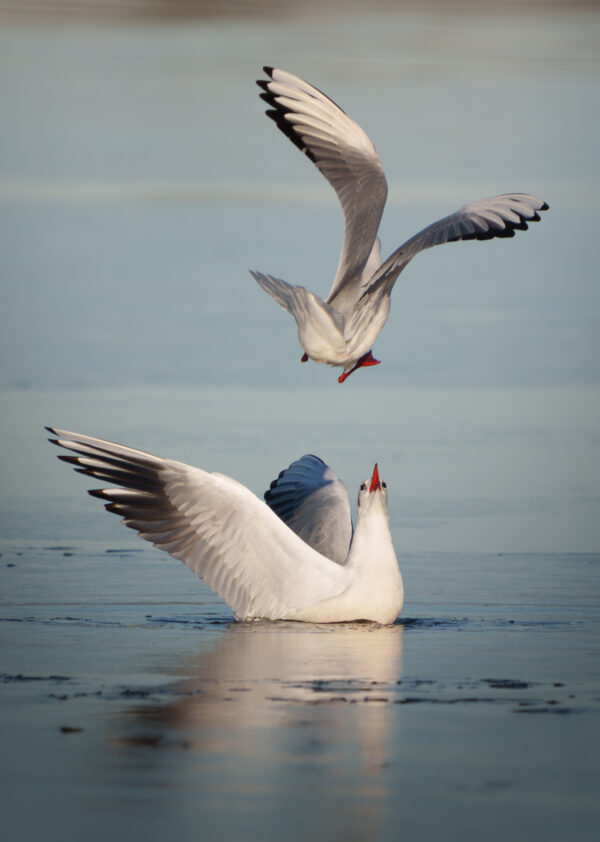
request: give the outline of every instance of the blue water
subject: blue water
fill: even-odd
[[[175,832],[184,838],[229,838],[240,833],[255,839],[327,837],[395,839],[400,828],[427,838],[444,833],[450,839],[504,838],[507,832],[538,839],[593,839],[596,831],[600,700],[598,694],[599,555],[400,553],[409,598],[398,624],[389,628],[349,623],[331,627],[288,623],[232,624],[230,611],[182,565],[141,545],[74,539],[68,544],[21,543],[3,551],[0,575],[4,595],[0,611],[3,645],[2,673],[4,821],[14,839],[121,839],[158,839]]]
[[[448,4],[282,15],[154,23],[4,22],[0,34],[0,237],[2,304],[0,311],[0,618],[3,823],[13,840],[200,839],[397,839],[400,833],[453,840],[592,840],[598,824],[598,623],[600,524],[598,289],[596,248],[600,15],[593,9],[510,6],[499,12]],[[354,493],[377,461],[388,485],[392,531],[406,589],[406,605],[395,627],[233,624],[230,610],[183,566],[143,543],[83,492],[91,484],[59,463],[42,430],[45,423],[103,436],[233,476],[260,496],[280,470],[306,451],[324,457]],[[513,190],[534,192],[552,205],[540,223],[509,241],[447,246],[419,256],[397,283],[389,322],[375,344],[381,366],[358,372],[340,388],[334,369],[302,364],[293,323],[254,283],[246,270],[256,268],[325,293],[337,266],[342,219],[331,189],[264,116],[254,83],[264,63],[285,66],[319,85],[367,128],[384,162],[391,190],[381,233],[386,254],[421,227],[472,199]]]

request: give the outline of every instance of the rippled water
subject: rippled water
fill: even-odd
[[[3,303],[0,313],[0,476],[0,663],[3,824],[11,840],[202,839],[398,839],[401,834],[455,840],[595,840],[598,823],[599,410],[598,291],[596,263],[599,17],[592,6],[540,11],[526,4],[484,13],[482,5],[384,7],[377,10],[254,17],[127,25],[7,23],[0,32],[3,127],[0,140],[0,221]],[[394,627],[233,624],[230,610],[179,563],[143,544],[83,492],[90,485],[58,463],[42,429],[46,423],[100,435],[234,476],[260,495],[280,470],[305,451],[320,454],[354,492],[377,460],[388,485],[393,536],[406,586],[406,606]],[[385,163],[391,194],[383,225],[384,250],[470,199],[515,189],[539,193],[552,205],[541,223],[509,242],[448,246],[417,258],[395,291],[393,311],[375,349],[384,362],[337,387],[333,370],[301,363],[293,325],[246,275],[252,266],[324,292],[335,270],[341,233],[340,213],[326,184],[264,118],[253,81],[264,63],[284,65],[319,84],[368,129]]]
[[[232,623],[229,610],[181,566],[154,551],[75,543],[69,546],[23,547],[3,552],[1,574],[5,597],[0,612],[3,640],[3,706],[12,726],[5,733],[4,770],[11,797],[6,807],[14,838],[36,838],[42,824],[49,838],[117,839],[127,826],[131,839],[158,838],[176,830],[180,835],[225,838],[238,833],[257,838],[321,836],[393,839],[401,826],[428,837],[446,830],[450,838],[503,838],[509,825],[517,833],[559,840],[577,826],[577,839],[593,839],[597,809],[598,720],[600,715],[597,659],[600,556],[407,554],[399,558],[411,587],[407,609],[393,628],[359,624]],[[433,594],[427,586],[431,572],[445,569],[447,579]],[[27,809],[35,791],[36,813]]]

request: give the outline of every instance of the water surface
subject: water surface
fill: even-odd
[[[599,364],[596,254],[599,18],[594,6],[464,4],[358,8],[163,22],[2,21],[0,57],[3,123],[0,141],[0,343],[0,619],[3,824],[11,840],[202,839],[397,839],[404,833],[425,838],[595,840],[598,824]],[[179,563],[143,544],[83,492],[90,484],[58,462],[42,431],[45,423],[96,434],[234,476],[260,495],[281,469],[307,451],[329,462],[354,494],[377,460],[389,489],[393,536],[406,586],[406,605],[396,626],[233,624],[230,610]],[[264,117],[254,81],[264,63],[285,66],[318,84],[368,129],[385,163],[391,193],[382,228],[384,251],[468,200],[513,190],[536,192],[552,205],[542,222],[512,240],[433,249],[413,262],[395,289],[392,315],[375,348],[383,363],[337,386],[333,369],[302,364],[293,325],[246,274],[251,266],[326,293],[338,259],[342,223],[334,196],[321,178]]]

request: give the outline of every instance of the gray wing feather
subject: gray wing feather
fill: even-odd
[[[373,276],[363,296],[371,294],[382,287],[389,293],[398,276],[414,256],[421,251],[441,244],[462,240],[486,240],[497,237],[502,238],[509,238],[514,236],[516,230],[528,230],[528,223],[541,220],[538,211],[548,210],[549,205],[540,198],[527,194],[512,193],[481,200],[465,205],[454,213],[433,223],[408,240],[391,254]]]
[[[266,112],[278,127],[315,165],[335,190],[344,215],[344,243],[337,272],[327,302],[345,315],[349,314],[359,294],[356,288],[360,283],[361,274],[372,250],[387,197],[387,183],[380,159],[370,139],[359,125],[354,121],[332,100],[316,88],[297,77],[280,69],[265,67],[265,72],[272,78],[256,82],[263,90],[261,97],[272,107]]]
[[[345,564],[352,538],[352,526],[349,496],[345,485],[319,457],[307,454],[294,462],[273,481],[264,496],[269,507],[300,537],[313,549],[339,564]]]
[[[345,587],[346,582],[338,565],[315,552],[286,526],[265,503],[232,479],[108,441],[52,428],[46,428],[58,437],[50,441],[76,454],[59,456],[79,472],[120,487],[94,489],[88,493],[104,501],[106,509],[118,515],[143,538],[186,564],[230,605],[238,618],[257,617],[276,619],[292,615],[297,608],[329,597]]]

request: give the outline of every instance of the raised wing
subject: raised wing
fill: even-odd
[[[387,196],[387,184],[380,159],[371,141],[361,127],[321,91],[297,77],[280,69],[264,67],[271,80],[258,80],[257,84],[264,90],[261,96],[271,107],[266,113],[278,127],[316,166],[334,188],[343,210],[345,226],[343,247],[337,272],[327,302],[333,305],[346,316],[356,302],[358,292],[355,287],[360,281],[361,274],[374,244]]]
[[[352,539],[352,526],[350,504],[346,486],[319,457],[307,454],[294,462],[272,482],[264,497],[270,508],[301,538],[316,551],[339,564],[345,564]]]
[[[124,523],[142,537],[185,563],[229,604],[238,619],[260,618],[283,619],[299,609],[341,592],[347,584],[345,570],[310,548],[266,505],[247,489],[232,479],[104,440],[52,428],[46,428],[58,438],[49,441],[78,454],[58,456],[80,472],[121,487],[89,491],[91,495],[105,501],[107,510],[121,516]]]
[[[441,244],[462,240],[486,240],[496,237],[506,238],[513,237],[516,230],[528,230],[528,223],[541,220],[538,211],[548,210],[549,205],[540,198],[528,194],[512,193],[481,200],[465,205],[454,213],[433,223],[408,240],[388,257],[374,275],[363,296],[371,294],[382,287],[390,291],[397,277],[414,256],[423,250]]]

